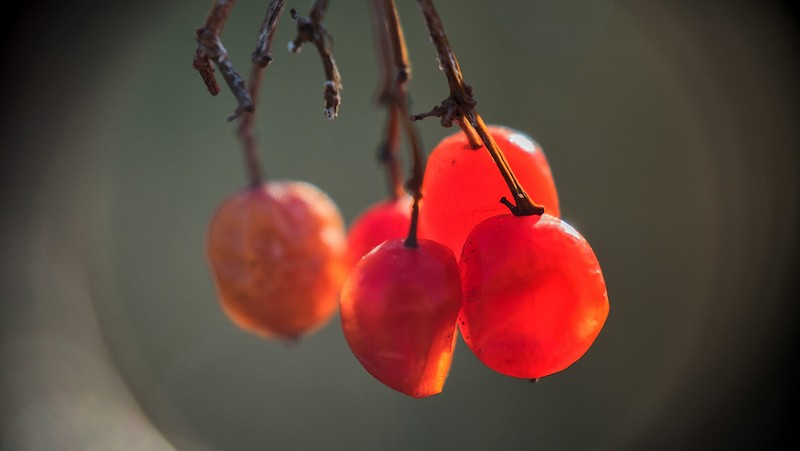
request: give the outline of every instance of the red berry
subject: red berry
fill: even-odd
[[[263,336],[295,339],[328,321],[336,309],[338,292],[346,274],[346,244],[342,219],[333,201],[316,187],[302,182],[272,182],[241,190],[225,200],[214,215],[209,228],[207,240],[208,259],[213,273],[219,298],[223,308],[233,322],[242,328]]]
[[[351,266],[356,264],[363,256],[382,243],[390,239],[402,238],[408,233],[410,224],[411,208],[413,201],[410,196],[403,196],[396,199],[391,199],[372,205],[353,221],[348,232],[348,250]]]
[[[459,262],[464,292],[464,300],[459,320],[459,326],[465,342],[483,363],[494,370],[507,375],[522,378],[538,378],[564,369],[579,359],[589,348],[599,333],[606,319],[609,307],[605,283],[596,257],[586,240],[567,223],[548,215],[521,216],[501,215],[486,220],[476,226],[467,239]]]
[[[492,216],[508,213],[508,208],[498,201],[503,197],[510,197],[509,189],[488,152],[484,148],[472,150],[463,132],[458,132],[442,140],[432,152],[428,160],[424,177],[423,190],[424,196],[420,205],[420,236],[437,241],[450,247],[456,255],[460,255],[464,241],[473,227],[481,221]],[[560,215],[557,193],[549,165],[541,148],[528,136],[508,128],[492,126],[489,131],[506,157],[512,170],[533,201],[543,206],[548,214],[556,217]]]
[[[425,397],[440,393],[450,367],[455,341],[455,326],[461,302],[461,289],[458,268],[454,255],[447,247],[429,240],[419,240],[417,248],[407,247],[401,239],[387,241],[365,256],[354,268],[343,287],[340,304],[343,330],[352,351],[367,371],[377,379],[391,388],[414,397]]]

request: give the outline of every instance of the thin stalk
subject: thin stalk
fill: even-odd
[[[411,75],[410,65],[408,57],[407,47],[394,0],[383,0],[384,27],[377,27],[386,33],[386,39],[391,50],[391,57],[385,58],[393,62],[394,82],[387,92],[390,106],[397,111],[401,123],[409,142],[411,157],[411,167],[410,176],[406,184],[406,188],[411,194],[413,199],[411,221],[405,245],[412,248],[418,247],[418,238],[419,202],[422,197],[422,185],[425,166],[425,158],[420,137],[409,115],[406,85]],[[376,0],[377,4],[382,0]]]
[[[272,0],[265,15],[261,28],[256,48],[251,57],[252,63],[248,86],[248,92],[254,104],[258,101],[264,72],[273,59],[271,47],[272,40],[285,5],[285,0]],[[258,186],[263,180],[263,173],[258,155],[257,143],[254,134],[254,125],[255,111],[243,113],[239,118],[239,123],[237,129],[237,134],[243,148],[245,163],[251,185]]]
[[[392,49],[386,30],[384,0],[373,0],[371,3],[374,38],[380,69],[379,88],[376,97],[378,104],[386,108],[387,113],[383,139],[378,148],[378,159],[385,171],[389,198],[395,200],[404,195],[404,191],[400,163],[398,157],[398,150],[400,142],[400,115],[392,100],[395,79],[394,74],[394,63],[392,57]]]

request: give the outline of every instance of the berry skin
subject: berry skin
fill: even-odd
[[[440,393],[450,367],[456,334],[456,322],[461,304],[461,289],[458,268],[455,257],[446,246],[427,240],[419,240],[417,248],[407,247],[401,238],[385,242],[360,260],[348,278],[343,288],[340,302],[341,318],[344,334],[353,353],[368,372],[382,383],[409,396],[426,397]]]
[[[348,232],[348,253],[351,266],[355,265],[363,256],[382,243],[390,239],[402,238],[408,233],[410,224],[412,200],[408,195],[397,198],[385,200],[369,207],[353,221]]]
[[[605,283],[596,257],[586,240],[567,223],[546,214],[541,216],[527,216],[499,215],[486,220],[476,226],[467,239],[459,264],[463,284],[464,300],[459,319],[460,330],[467,345],[486,366],[505,375],[522,378],[538,378],[563,370],[579,359],[589,348],[599,333],[607,317],[609,308]]]
[[[305,182],[286,181],[266,183],[244,189],[227,198],[214,214],[207,234],[207,253],[221,305],[232,321],[241,328],[262,336],[296,339],[327,322],[336,310],[338,292],[346,275],[346,244],[343,221],[333,201],[316,187]]]
[[[433,150],[427,163],[422,190],[425,194],[420,205],[420,236],[437,241],[450,247],[456,255],[460,255],[464,241],[473,227],[483,220],[496,215],[508,213],[508,208],[498,201],[503,197],[510,197],[509,189],[491,157],[484,148],[472,150],[463,132],[458,132],[442,140]],[[506,157],[511,168],[533,201],[543,206],[548,214],[558,217],[560,213],[556,188],[549,165],[541,148],[527,135],[505,127],[490,126],[489,131]]]

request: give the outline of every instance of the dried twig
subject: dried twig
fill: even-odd
[[[234,119],[244,112],[253,112],[254,104],[245,85],[244,81],[234,68],[220,39],[220,35],[234,5],[236,0],[213,0],[212,6],[206,19],[204,26],[197,29],[195,35],[198,46],[193,61],[193,66],[200,74],[211,94],[216,96],[221,91],[215,78],[212,62],[216,65],[237,100],[238,104],[235,113],[228,119]]]
[[[301,16],[295,9],[290,9],[291,16],[297,23],[297,37],[289,43],[289,49],[293,54],[301,51],[303,43],[312,43],[316,48],[321,58],[326,78],[324,93],[325,105],[324,113],[329,119],[333,119],[338,115],[338,111],[341,101],[341,96],[340,92],[342,88],[340,74],[331,52],[332,44],[332,37],[322,23],[328,6],[328,0],[315,0],[309,12],[308,17]]]
[[[424,16],[431,39],[436,49],[439,62],[447,78],[450,91],[449,97],[429,112],[415,115],[410,118],[416,120],[432,116],[440,117],[443,126],[449,127],[456,123],[461,127],[474,147],[481,147],[476,138],[479,138],[495,162],[512,194],[514,204],[504,197],[500,200],[515,215],[543,214],[544,208],[532,201],[513,173],[504,155],[490,134],[488,128],[475,108],[476,102],[473,97],[472,87],[465,83],[456,57],[450,45],[437,12],[431,0],[418,0],[418,4]]]
[[[252,55],[252,60],[254,64],[261,68],[266,68],[270,62],[274,59],[272,55],[271,45],[278,23],[280,17],[285,7],[285,0],[273,0],[269,6],[259,34],[257,46]]]

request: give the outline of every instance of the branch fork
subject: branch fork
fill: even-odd
[[[243,112],[253,112],[255,107],[244,81],[235,69],[229,59],[228,54],[221,41],[220,36],[226,21],[235,3],[235,0],[215,0],[203,26],[196,30],[195,36],[197,47],[193,61],[193,66],[199,73],[211,95],[218,95],[221,91],[214,74],[212,63],[216,65],[237,100],[238,105],[234,113],[228,120],[238,118]]]
[[[328,119],[334,119],[338,114],[339,107],[341,103],[341,91],[342,87],[340,74],[332,53],[332,37],[322,23],[327,9],[327,0],[315,0],[307,17],[301,15],[294,9],[290,9],[290,15],[297,23],[297,37],[288,43],[289,52],[296,53],[301,51],[304,43],[310,43],[315,46],[321,58],[326,78],[324,85],[324,94],[325,114]]]

